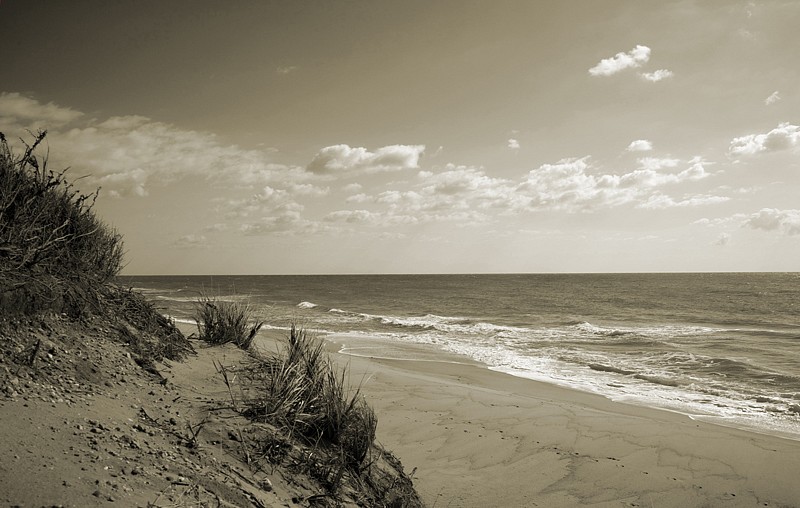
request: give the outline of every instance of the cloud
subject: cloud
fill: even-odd
[[[673,168],[678,166],[682,162],[678,159],[672,158],[643,157],[636,160],[640,167],[640,168],[653,171],[657,171],[666,168]]]
[[[778,91],[775,91],[767,97],[764,101],[765,106],[766,105],[771,105],[781,100],[781,98]]]
[[[531,171],[522,182],[488,176],[482,168],[448,165],[441,171],[419,171],[417,184],[410,190],[387,190],[373,197],[362,194],[350,200],[356,202],[369,202],[386,208],[380,218],[380,222],[395,221],[461,221],[471,224],[488,221],[499,216],[517,215],[524,212],[545,210],[588,211],[625,205],[648,209],[704,206],[728,201],[727,197],[704,194],[685,194],[681,197],[672,197],[665,192],[672,186],[698,181],[711,176],[704,167],[708,163],[699,158],[683,161],[667,158],[640,158],[638,169],[620,175],[610,174],[596,174],[588,157],[576,159],[564,159],[552,164],[545,164]]]
[[[704,194],[698,195],[686,196],[680,200],[676,200],[669,196],[659,193],[652,195],[644,202],[636,206],[639,208],[648,209],[660,209],[682,207],[691,207],[709,205],[722,203],[730,200],[729,197]]]
[[[297,70],[299,68],[296,66],[282,66],[276,68],[276,73],[283,75],[286,75],[293,72]]]
[[[713,245],[720,246],[726,246],[730,243],[731,235],[727,233],[723,232],[717,238],[713,243]]]
[[[697,206],[722,201],[728,199],[711,196],[697,196],[676,200],[661,193],[660,189],[666,186],[701,180],[711,175],[705,170],[706,162],[697,157],[685,162],[689,166],[679,172],[666,172],[662,170],[676,168],[682,161],[666,158],[639,158],[640,169],[619,175],[605,174],[596,175],[590,172],[589,156],[578,159],[563,159],[555,164],[545,164],[529,172],[527,179],[518,189],[530,198],[529,207],[535,209],[557,209],[571,211],[586,211],[600,208],[634,204],[641,208],[662,208],[676,206]]]
[[[418,168],[419,158],[425,149],[425,145],[391,145],[380,148],[373,153],[362,147],[351,147],[345,144],[326,147],[319,151],[307,167],[310,172],[324,175],[370,173],[396,171]]]
[[[42,104],[34,99],[29,98],[17,93],[10,93],[2,92],[0,96],[0,130],[7,134],[16,131],[59,128],[81,117],[83,113],[67,108],[56,105],[52,102]]]
[[[357,210],[341,210],[328,213],[323,219],[325,222],[338,222],[352,224],[377,224],[380,220],[380,214],[375,213],[362,209]]]
[[[779,231],[789,235],[800,234],[800,209],[792,209],[782,210],[770,208],[764,208],[759,211],[752,214],[744,220],[743,225],[754,229],[758,229],[766,231]]]
[[[180,248],[208,248],[209,246],[207,238],[205,236],[201,235],[190,234],[190,235],[181,236],[173,242],[173,246]]]
[[[344,200],[349,203],[352,202],[357,203],[361,203],[368,202],[374,199],[364,193],[357,193],[359,194],[351,195]]]
[[[601,60],[598,64],[588,70],[589,74],[593,76],[610,76],[628,68],[638,68],[649,60],[651,51],[648,46],[638,45],[627,53],[621,52],[612,57]]]
[[[653,150],[653,145],[649,140],[639,139],[640,140],[635,140],[630,143],[626,149],[626,151],[632,152],[649,151]]]
[[[0,129],[11,135],[33,126],[45,127],[50,131],[47,140],[51,150],[51,165],[72,168],[72,174],[87,177],[79,184],[94,187],[101,186],[109,196],[148,196],[152,187],[163,186],[188,178],[212,182],[221,189],[243,189],[266,184],[288,189],[297,194],[320,195],[328,190],[308,186],[307,182],[315,176],[301,168],[270,162],[271,150],[250,150],[222,142],[213,134],[182,129],[173,125],[136,115],[116,116],[105,119],[86,118],[83,113],[49,103],[44,104],[16,93],[3,93],[0,97]]]
[[[52,136],[49,140],[55,154],[82,173],[90,173],[89,182],[103,186],[119,194],[147,195],[146,185],[164,185],[189,177],[218,181],[228,187],[238,185],[250,185],[265,181],[289,181],[303,179],[301,175],[286,166],[271,164],[263,152],[242,149],[234,145],[226,145],[219,142],[213,134],[183,130],[171,125],[136,116],[111,117],[105,121]]]
[[[413,189],[403,191],[397,190],[384,191],[370,200],[385,207],[385,212],[381,216],[381,222],[385,224],[453,221],[468,225],[487,221],[492,213],[502,213],[510,211],[514,206],[515,201],[523,198],[515,193],[516,185],[510,180],[490,177],[480,168],[448,164],[443,171],[421,171],[418,175],[418,182]]]
[[[327,230],[327,228],[317,222],[308,220],[302,217],[299,211],[291,210],[286,210],[242,225],[240,231],[246,235],[251,236],[267,235],[271,234],[288,235],[312,234]]]
[[[735,156],[748,155],[752,155],[764,152],[770,152],[784,150],[797,146],[800,141],[800,127],[787,123],[780,123],[776,128],[765,134],[752,134],[735,138],[731,141],[729,149],[729,154]]]
[[[651,82],[658,82],[662,80],[673,76],[675,74],[671,71],[666,69],[661,69],[651,72],[645,72],[639,73],[640,77],[645,80]]]
[[[511,138],[509,138],[507,144],[508,149],[517,150],[521,147],[517,139]]]
[[[223,204],[222,208],[227,218],[245,218],[260,215],[264,216],[279,215],[285,214],[289,212],[298,213],[304,210],[304,206],[297,201],[295,194],[286,189],[280,189],[269,186],[265,186],[260,192],[244,199],[233,199],[229,200]]]

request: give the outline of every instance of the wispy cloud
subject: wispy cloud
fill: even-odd
[[[673,76],[675,74],[671,71],[666,69],[659,69],[652,72],[645,72],[639,73],[640,77],[645,80],[651,82],[658,82],[665,79]]]
[[[731,239],[731,235],[728,233],[722,232],[716,239],[713,243],[713,245],[725,247],[729,244]]]
[[[511,138],[507,140],[507,147],[510,149],[514,150],[518,150],[520,147],[519,141],[517,139]]]
[[[721,196],[705,194],[690,195],[677,199],[660,193],[656,193],[647,198],[647,200],[638,205],[639,208],[648,209],[658,209],[703,206],[723,203],[731,199],[726,196]]]
[[[337,222],[351,224],[376,224],[380,222],[381,218],[380,214],[361,209],[356,210],[341,210],[328,213],[323,219],[325,222]]]
[[[771,105],[781,100],[781,98],[779,94],[779,91],[775,91],[767,97],[764,101],[765,105]]]
[[[397,171],[418,168],[419,160],[425,149],[425,145],[392,145],[383,147],[371,152],[362,147],[350,147],[347,143],[323,148],[315,156],[307,167],[310,172],[323,175],[370,173]]]
[[[182,129],[170,124],[135,115],[117,116],[102,120],[87,118],[80,112],[50,103],[44,104],[18,94],[1,94],[0,99],[0,126],[8,133],[21,131],[33,124],[50,129],[48,142],[52,149],[54,164],[61,166],[71,166],[74,173],[88,176],[83,182],[92,186],[101,186],[111,196],[147,196],[153,186],[163,186],[188,178],[198,178],[214,182],[223,189],[268,184],[283,187],[295,186],[297,192],[303,192],[304,187],[296,187],[305,183],[314,176],[301,168],[272,163],[268,152],[246,149],[222,142],[213,134]]]
[[[59,128],[81,117],[83,113],[69,108],[58,106],[51,102],[44,104],[18,93],[12,93],[2,92],[0,96],[0,130],[7,132],[27,129],[31,130]]]
[[[626,149],[626,150],[630,152],[634,152],[651,151],[653,147],[652,143],[648,140],[642,139],[638,139],[640,140],[635,140],[630,143]]]
[[[789,149],[797,146],[800,142],[800,128],[799,126],[788,123],[780,123],[777,127],[766,133],[758,134],[751,134],[735,138],[731,141],[729,149],[729,154],[734,156],[751,155],[767,152],[779,151]]]
[[[210,246],[207,238],[202,235],[190,234],[188,235],[182,236],[175,240],[172,245],[179,248],[193,249],[200,248],[209,248]]]
[[[276,69],[276,73],[283,75],[286,75],[291,73],[297,70],[299,68],[296,66],[282,66],[277,68]]]
[[[621,52],[612,57],[603,59],[588,71],[591,76],[609,76],[629,68],[637,68],[641,66],[649,60],[651,51],[648,46],[639,45],[627,52]]]
[[[318,233],[327,229],[318,222],[309,220],[302,217],[299,211],[285,211],[273,215],[267,216],[257,220],[243,224],[239,230],[244,234],[250,236],[268,235],[272,234],[289,236]]]

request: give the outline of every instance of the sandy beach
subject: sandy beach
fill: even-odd
[[[681,414],[614,402],[600,396],[499,373],[472,362],[390,360],[338,355],[338,361],[349,364],[353,381],[364,379],[363,390],[379,417],[378,439],[401,458],[408,472],[415,467],[414,484],[429,507],[526,506],[614,506],[679,507],[708,506],[800,506],[800,484],[796,479],[800,464],[800,442],[697,421]]]
[[[796,480],[800,464],[800,442],[696,421],[680,414],[614,402],[602,397],[495,372],[475,362],[456,363],[458,357],[442,354],[441,361],[387,360],[336,354],[342,342],[329,342],[336,363],[349,366],[351,383],[362,381],[362,391],[378,416],[378,441],[401,459],[407,473],[412,471],[415,486],[428,507],[540,506],[553,507],[588,506],[707,507],[798,506],[800,487]],[[213,364],[221,362],[233,367],[246,358],[236,348],[205,348],[197,344],[197,356],[158,367],[167,384],[136,367],[124,351],[106,342],[107,330],[99,329],[81,339],[78,357],[95,366],[64,386],[52,387],[29,378],[7,378],[0,407],[5,457],[0,465],[0,490],[7,505],[93,506],[114,503],[125,506],[172,506],[192,492],[228,506],[305,506],[315,488],[281,472],[253,474],[238,455],[238,437],[229,429],[247,425],[237,414],[216,411],[230,396]],[[61,365],[72,362],[76,339],[62,338],[44,358],[38,372],[63,376]],[[207,420],[195,447],[186,447],[187,423]],[[284,333],[272,330],[263,344],[268,351],[277,347]]]

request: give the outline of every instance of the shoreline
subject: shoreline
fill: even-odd
[[[404,361],[415,361],[479,366],[496,373],[556,387],[569,391],[598,396],[610,402],[678,414],[692,420],[767,436],[775,437],[800,442],[800,428],[797,432],[785,431],[778,428],[754,425],[734,417],[727,421],[725,416],[712,413],[693,412],[655,402],[650,399],[628,396],[627,400],[615,397],[613,395],[548,378],[544,376],[536,376],[530,371],[501,367],[496,367],[462,354],[448,352],[431,345],[395,342],[390,347],[395,351],[408,351],[407,358],[356,353],[363,347],[353,347],[346,344],[351,338],[348,334],[330,333],[322,333],[326,341],[340,347],[328,349],[330,352],[350,357],[364,358],[369,360]],[[352,337],[360,343],[364,343],[364,336]],[[368,349],[383,350],[385,346],[376,346]]]
[[[349,366],[351,382],[362,380],[361,390],[378,414],[378,439],[402,459],[407,471],[416,468],[414,479],[418,491],[429,506],[486,506],[498,503],[507,506],[571,506],[582,504],[608,506],[691,506],[703,504],[734,506],[796,506],[800,495],[794,472],[800,468],[800,440],[695,419],[676,411],[611,400],[605,396],[493,370],[484,364],[368,358],[340,353],[341,344],[329,341],[335,361]]]

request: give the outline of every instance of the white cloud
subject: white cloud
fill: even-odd
[[[514,201],[525,198],[516,194],[516,185],[509,180],[489,177],[481,168],[448,164],[441,172],[423,171],[418,174],[419,180],[415,188],[403,191],[397,190],[390,190],[382,192],[373,198],[363,197],[364,201],[369,200],[385,207],[385,212],[380,216],[383,223],[407,223],[453,221],[467,225],[487,221],[491,213],[506,213],[514,207]]]
[[[368,202],[374,199],[364,193],[357,193],[359,194],[351,195],[344,200],[349,203],[361,203]]]
[[[357,183],[353,182],[355,183],[350,183],[342,187],[342,191],[343,190],[348,193],[356,193],[362,190],[363,186],[361,184]]]
[[[8,135],[15,131],[59,128],[81,117],[83,113],[67,108],[56,105],[52,103],[42,104],[34,99],[29,98],[17,93],[2,92],[0,96],[0,131],[4,131]]]
[[[690,207],[710,205],[722,203],[730,200],[729,197],[704,194],[698,195],[686,196],[679,200],[676,200],[669,196],[659,193],[652,195],[644,202],[636,206],[639,208],[648,209],[660,209],[682,207]]]
[[[517,139],[511,138],[509,138],[507,144],[508,149],[517,150],[521,147]]]
[[[770,208],[764,208],[759,211],[748,216],[744,221],[743,225],[754,229],[758,229],[766,231],[779,231],[789,235],[800,234],[800,209],[792,209],[782,210]]]
[[[305,207],[296,201],[295,196],[289,190],[283,189],[277,189],[270,186],[265,186],[260,192],[245,199],[235,199],[229,200],[223,205],[223,209],[227,218],[242,218],[251,217],[257,215],[267,216],[284,214],[288,212],[297,213],[301,212]]]
[[[679,159],[671,158],[644,157],[636,159],[641,169],[656,171],[666,168],[673,168],[678,166],[681,161]]]
[[[649,60],[651,50],[648,46],[638,45],[627,53],[623,52],[618,53],[613,57],[607,58],[602,60],[588,71],[591,76],[609,76],[628,68],[638,68]]]
[[[299,68],[296,66],[282,66],[277,68],[276,67],[276,72],[279,74],[285,75],[293,72],[297,70]]]
[[[640,140],[635,140],[630,143],[626,149],[626,150],[631,152],[650,151],[654,148],[652,144],[649,140],[642,139],[638,139]]]
[[[781,98],[778,91],[775,91],[767,97],[764,101],[765,105],[771,105],[781,100]]]
[[[418,168],[419,158],[425,149],[425,145],[391,145],[380,148],[373,153],[362,147],[351,147],[345,144],[326,147],[319,151],[306,168],[310,171],[317,174],[337,174],[370,173],[389,171],[396,171]]]
[[[759,153],[783,150],[795,147],[800,143],[800,127],[787,122],[780,124],[774,129],[765,134],[752,134],[735,138],[730,142],[729,153],[734,156],[751,155]]]
[[[590,171],[589,156],[579,159],[564,159],[555,164],[545,164],[530,172],[526,180],[518,189],[530,198],[529,207],[535,209],[589,210],[631,204],[646,208],[660,208],[676,206],[696,206],[724,201],[728,198],[709,196],[692,196],[678,201],[660,192],[665,186],[697,181],[710,176],[705,169],[706,162],[699,158],[693,158],[685,163],[689,166],[677,173],[664,171],[678,166],[681,162],[676,159],[643,158],[639,160],[641,168],[621,175],[609,174],[594,175]]]
[[[673,76],[675,74],[671,71],[666,69],[659,69],[652,72],[645,72],[639,73],[640,77],[645,80],[651,82],[658,82],[662,80]]]

